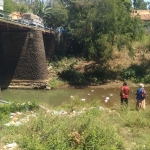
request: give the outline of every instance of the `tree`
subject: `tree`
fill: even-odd
[[[117,46],[119,50],[120,49],[124,46],[128,47],[128,48],[132,53],[132,50],[131,41],[136,40],[139,38],[143,31],[140,27],[143,23],[139,21],[138,20],[131,17],[131,5],[130,1],[119,0],[104,0],[106,1],[100,0],[95,1],[89,0],[77,0],[75,1],[71,1],[68,7],[67,8],[69,12],[68,28],[72,31],[73,38],[77,40],[81,50],[89,59],[93,59],[102,58],[106,60],[110,58],[111,56],[112,50],[114,46]]]
[[[52,7],[50,6],[46,6],[43,10],[42,15],[41,15],[47,25],[47,26],[51,27],[55,29],[58,27],[62,26],[66,26],[67,21],[68,17],[68,12],[66,8],[63,4],[59,2],[55,2],[55,3]]]
[[[25,4],[22,2],[19,3],[15,5],[16,11],[23,13],[26,13],[29,9],[29,7]]]
[[[41,17],[42,15],[43,10],[44,8],[44,4],[43,0],[42,1],[40,0],[34,0],[32,4],[32,7],[33,13]]]
[[[10,12],[15,11],[15,2],[14,4],[13,0],[5,0],[4,3],[4,11],[9,12],[7,13],[12,13]]]
[[[150,9],[150,2],[147,2],[147,7],[149,11]]]
[[[143,0],[133,0],[133,5],[135,10],[146,10],[147,8],[147,3]]]

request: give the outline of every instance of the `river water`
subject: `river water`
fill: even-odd
[[[45,103],[51,106],[58,106],[62,104],[64,102],[69,102],[70,98],[74,96],[78,96],[79,100],[84,101],[90,101],[94,99],[96,99],[100,100],[102,104],[108,107],[111,107],[115,105],[113,104],[119,103],[120,105],[120,98],[119,94],[120,92],[120,88],[106,88],[108,89],[100,88],[88,88],[80,89],[68,88],[66,89],[46,90],[26,90],[10,89],[2,90],[2,96],[3,100],[11,102],[15,101],[24,103],[22,102],[26,101],[35,100],[40,103]],[[136,101],[135,96],[135,95],[137,88],[131,88],[130,94],[129,97],[129,105],[131,101],[132,102]],[[150,91],[150,87],[144,89],[147,91],[146,104],[149,105],[150,103],[149,97]],[[109,99],[107,102],[104,100]]]

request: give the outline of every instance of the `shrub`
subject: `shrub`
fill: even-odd
[[[62,84],[62,82],[58,79],[54,78],[50,80],[49,85],[52,89],[56,89],[58,86]]]

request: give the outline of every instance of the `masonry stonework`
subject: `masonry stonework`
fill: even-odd
[[[20,56],[17,67],[16,68],[14,75],[14,79],[34,80],[45,80],[48,78],[48,74],[46,64],[46,60],[44,44],[43,39],[42,32],[38,31],[32,31],[27,34],[25,43]]]
[[[43,35],[43,40],[44,38],[43,42],[44,41],[45,50],[46,56],[47,61],[51,61],[51,60],[53,57],[55,49],[55,46],[56,44],[54,35],[50,34],[48,35]]]
[[[41,31],[32,30],[34,31],[26,32],[5,32],[1,33],[0,40],[0,44],[1,44],[0,48],[1,60],[0,66],[1,70],[0,79],[1,77],[1,84],[2,84],[6,84],[6,82],[4,83],[4,80],[7,81],[7,84],[9,84],[16,80],[21,82],[26,81],[29,83],[31,81],[37,82],[44,83],[48,78],[48,74],[46,62],[46,57],[42,31],[41,33]]]

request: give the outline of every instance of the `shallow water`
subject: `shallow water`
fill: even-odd
[[[85,101],[85,102],[88,101],[95,99],[96,99],[100,100],[102,104],[108,107],[111,107],[118,103],[120,104],[120,98],[119,94],[120,92],[120,88],[106,88],[108,89],[100,88],[90,88],[78,89],[68,88],[66,89],[47,90],[26,90],[10,89],[2,90],[2,96],[3,100],[11,102],[16,101],[20,102],[29,101],[34,99],[39,102],[45,103],[52,106],[58,106],[62,104],[64,102],[69,102],[72,96],[78,96],[80,100]],[[135,96],[135,95],[137,88],[131,88],[129,98],[129,105],[131,101],[132,102],[136,101]],[[150,103],[149,97],[150,93],[150,88],[145,88],[147,92],[146,103],[148,106]],[[109,100],[107,102],[105,101],[108,97]]]

